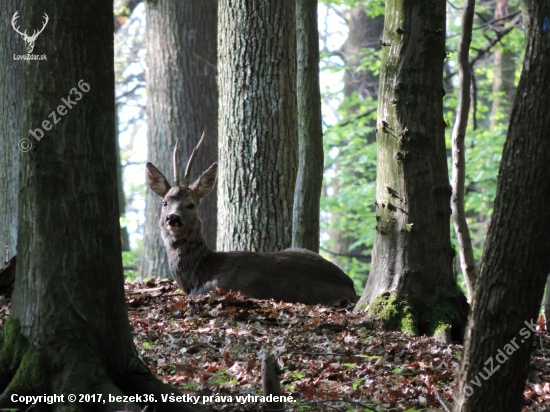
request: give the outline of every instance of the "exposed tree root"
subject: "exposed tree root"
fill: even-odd
[[[400,296],[394,293],[385,293],[377,297],[370,307],[368,313],[370,320],[383,329],[410,333],[417,336],[425,334],[448,344],[451,340],[462,342],[469,309],[468,305],[464,296],[442,299],[430,305],[420,301]]]
[[[151,374],[151,372],[140,362],[138,366],[137,362],[134,366],[134,371],[127,373],[116,380],[119,387],[127,393],[140,393],[152,395],[158,403],[151,405],[156,412],[184,412],[209,411],[209,408],[201,404],[178,403],[162,402],[162,395],[181,395],[178,391],[163,383]]]
[[[182,412],[209,411],[207,406],[178,402],[163,402],[162,395],[180,395],[177,391],[159,381],[138,358],[137,354],[126,372],[113,377],[108,376],[107,370],[95,356],[67,356],[68,361],[61,369],[52,367],[48,362],[21,333],[19,322],[10,316],[6,322],[3,335],[0,336],[0,409],[12,408],[26,411],[32,404],[22,402],[22,396],[41,396],[62,395],[62,401],[51,404],[51,399],[38,399],[32,411],[99,411],[103,412],[128,411],[140,412],[148,405],[148,410],[160,412]],[[74,395],[74,399],[69,399],[69,395]]]

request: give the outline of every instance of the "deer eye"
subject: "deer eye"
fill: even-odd
[[[195,208],[195,205],[192,203],[188,205],[187,208],[188,209],[190,209],[191,210]]]
[[[165,201],[162,202],[163,206],[167,206],[168,203]]]

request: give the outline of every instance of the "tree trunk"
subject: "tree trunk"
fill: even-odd
[[[550,3],[533,0],[523,0],[524,22],[527,44],[524,64],[501,161],[493,216],[482,259],[479,281],[467,330],[467,339],[464,349],[459,384],[454,394],[458,400],[453,411],[520,411],[529,365],[529,357],[534,335],[532,322],[536,323],[545,283],[550,267],[550,215],[540,209],[550,201],[550,139],[548,133],[550,126],[550,99],[548,95],[550,88],[550,49],[548,19],[550,12]]]
[[[296,67],[295,18],[295,4],[291,1],[271,1],[221,0],[219,8],[219,64],[220,100],[219,197],[218,201],[219,219],[218,250],[247,250],[261,252],[269,252],[286,249],[291,246],[293,200],[297,170]]]
[[[0,355],[0,408],[21,407],[11,401],[11,395],[65,394],[63,401],[53,406],[54,410],[90,410],[91,403],[70,403],[67,394],[101,394],[104,402],[93,403],[95,410],[141,410],[151,399],[135,403],[109,400],[108,395],[153,394],[158,403],[153,404],[157,411],[196,410],[196,406],[162,403],[161,396],[174,391],[153,377],[137,355],[130,331],[124,297],[117,190],[114,91],[113,26],[112,1],[94,0],[78,4],[57,0],[48,3],[49,22],[36,45],[36,52],[47,56],[47,60],[31,61],[23,63],[22,84],[24,108],[22,112],[22,131],[34,130],[33,149],[22,155],[19,203],[19,252],[11,315],[6,322]],[[41,0],[26,0],[25,9],[34,11],[21,23],[28,27],[41,27],[44,11]]]
[[[452,269],[453,251],[450,241],[450,190],[444,134],[443,107],[443,63],[445,56],[445,0],[431,0],[426,4],[401,2],[393,0],[386,3],[382,61],[380,75],[377,134],[378,146],[376,203],[377,216],[372,268],[363,294],[355,309],[365,309],[369,303],[371,315],[394,302],[398,316],[385,320],[385,327],[392,329],[408,330],[415,333],[440,334],[448,340],[452,325],[455,339],[460,339],[468,309],[466,300],[456,284]]]
[[[19,151],[27,150],[27,142],[28,132],[20,134],[21,92],[21,74],[22,64],[21,60],[15,60],[13,54],[22,55],[24,43],[20,35],[7,26],[0,34],[0,59],[3,63],[0,67],[0,118],[4,120],[0,124],[0,251],[0,268],[4,262],[4,248],[8,246],[10,257],[17,253],[17,230],[18,208],[17,204],[19,165]],[[22,13],[20,0],[9,0],[4,3],[0,10],[0,20],[6,23],[10,21],[17,10]],[[19,22],[25,17],[24,13],[19,19]]]
[[[546,321],[546,330],[550,332],[550,275],[548,275],[547,280],[546,286],[546,290],[544,308],[545,315]]]
[[[315,253],[319,253],[319,240],[320,199],[323,177],[324,156],[323,149],[323,139],[319,77],[319,38],[317,26],[317,0],[296,0],[297,65],[297,93],[299,156],[299,164],[294,197],[292,247],[309,249]]]
[[[117,163],[117,187],[119,207],[119,218],[125,217],[126,202],[121,161],[120,153],[119,138],[118,108],[115,104],[116,116],[116,121],[115,126],[116,136],[115,143],[116,141]],[[126,226],[121,226],[121,231],[120,235],[121,241],[121,251],[130,251],[129,236],[128,231]]]
[[[163,170],[172,170],[172,153],[175,143],[179,138],[179,164],[182,168],[187,162],[189,156],[201,137],[202,132],[206,129],[206,137],[199,156],[195,160],[193,172],[197,174],[208,168],[217,159],[217,109],[216,62],[217,0],[203,0],[182,1],[174,0],[160,0],[155,2],[147,1],[146,6],[147,30],[147,72],[148,160]],[[158,223],[162,201],[149,189],[146,196],[145,223],[142,258],[139,272],[142,277],[152,276],[171,277]],[[216,194],[214,190],[202,203],[200,209],[205,238],[209,246],[216,247],[217,207]]]
[[[348,98],[355,95],[361,99],[370,98],[376,100],[378,96],[378,86],[379,80],[377,75],[367,69],[360,69],[364,61],[364,53],[367,48],[380,48],[378,44],[383,32],[384,20],[383,15],[372,18],[368,16],[363,7],[355,7],[346,12],[346,17],[348,21],[348,37],[340,50],[345,60],[344,87],[344,96]],[[341,214],[356,214],[356,210],[343,204],[339,213],[332,211],[329,218],[332,226],[328,229],[331,242],[331,261],[344,269],[352,265],[352,259],[357,259],[365,263],[370,262],[370,257],[351,257],[351,255],[360,256],[365,249],[363,245],[350,250],[351,245],[358,239],[347,231],[334,228],[341,220]],[[335,167],[335,176],[329,181],[335,197],[339,195],[341,183],[340,175],[346,167],[341,165],[341,160],[337,157]],[[346,111],[347,119],[353,119],[358,115],[356,106],[349,105]],[[375,133],[365,133],[365,144],[372,144],[375,140]],[[357,181],[362,181],[366,178],[367,173],[357,177]]]
[[[363,54],[366,48],[374,48],[379,49],[379,42],[383,32],[384,26],[384,16],[379,16],[372,18],[366,14],[364,7],[356,7],[349,10],[346,14],[348,21],[348,37],[341,49],[341,51],[345,59],[346,67],[344,78],[344,96],[350,96],[357,92],[358,97],[362,99],[369,97],[376,99],[378,95],[379,77],[371,71],[366,69],[359,70],[364,60]],[[355,108],[350,108],[349,114],[356,114]],[[373,135],[369,142],[374,142],[375,138]]]
[[[515,77],[515,61],[516,54],[513,50],[503,47],[501,42],[500,47],[496,47],[494,51],[494,61],[495,67],[493,77],[493,98],[490,117],[491,121],[490,128],[493,129],[500,122],[507,122],[510,114],[511,104],[514,100],[516,90],[514,85]],[[496,5],[494,19],[501,19],[509,14],[508,0],[496,0]],[[504,27],[504,21],[497,23],[497,26]],[[504,119],[499,119],[500,114],[504,114]]]

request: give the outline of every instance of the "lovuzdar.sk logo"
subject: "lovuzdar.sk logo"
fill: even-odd
[[[19,17],[18,11],[16,11],[13,16],[11,23],[13,28],[22,38],[25,42],[26,52],[27,50],[27,55],[18,55],[14,54],[14,60],[47,60],[46,55],[38,55],[32,54],[35,44],[37,38],[44,30],[49,20],[48,16],[45,12],[43,17],[44,19],[42,27],[40,30],[33,30],[33,35],[28,35],[26,30],[22,33],[16,25],[17,20]]]

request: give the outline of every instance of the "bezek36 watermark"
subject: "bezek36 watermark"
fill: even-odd
[[[82,93],[75,87],[70,90],[70,95],[60,100],[64,103],[58,106],[56,110],[52,111],[48,116],[49,120],[45,120],[41,123],[42,129],[39,127],[30,130],[29,133],[39,142],[44,136],[44,132],[43,130],[48,131],[52,129],[53,125],[57,124],[61,119],[61,117],[67,114],[69,110],[73,108],[82,98]],[[27,138],[22,138],[17,145],[22,152],[28,152],[32,147],[32,141]],[[78,87],[82,92],[86,93],[90,91],[90,86],[81,79],[78,83]],[[71,100],[71,95],[75,95],[74,100]]]

